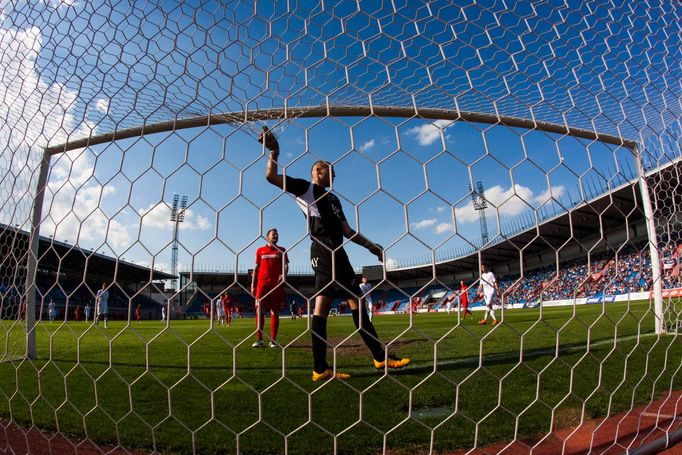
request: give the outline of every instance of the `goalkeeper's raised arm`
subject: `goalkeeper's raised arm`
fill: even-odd
[[[278,172],[279,144],[276,137],[265,125],[263,128],[263,132],[259,135],[258,142],[262,143],[269,152],[268,158],[268,162],[266,170],[266,178],[268,182],[280,188],[284,189],[284,176]]]

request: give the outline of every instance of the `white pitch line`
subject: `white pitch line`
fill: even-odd
[[[678,417],[674,415],[662,414],[660,414],[645,412],[640,414],[640,416],[652,418],[662,419],[664,420],[671,419],[675,419]]]

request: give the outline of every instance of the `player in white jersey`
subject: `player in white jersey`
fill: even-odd
[[[214,305],[217,314],[218,324],[219,325],[225,325],[225,313],[221,303],[221,300],[219,298],[215,300]]]
[[[53,301],[51,299],[48,305],[48,316],[51,323],[55,322],[56,316],[56,307]]]
[[[96,325],[98,325],[100,317],[104,322],[104,328],[108,330],[108,302],[109,294],[107,290],[107,283],[103,283],[101,289],[97,292],[95,302],[95,306],[96,312],[94,320]]]
[[[487,322],[489,312],[493,320],[492,324],[495,325],[498,323],[493,306],[497,294],[499,294],[499,288],[495,276],[489,269],[488,264],[481,264],[481,272],[478,290],[478,294],[483,297],[486,306],[485,317],[478,323],[484,326]]]
[[[446,310],[447,314],[451,314],[453,307],[453,303],[456,297],[456,292],[454,291],[453,290],[452,294],[446,297]]]
[[[363,276],[361,280],[361,284],[359,285],[360,289],[364,296],[367,304],[367,310],[369,314],[370,323],[373,319],[373,302],[371,294],[372,285],[368,283],[367,278]]]

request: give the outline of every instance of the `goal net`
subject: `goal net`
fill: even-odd
[[[629,450],[680,438],[682,263],[682,110],[680,5],[674,2],[648,0],[624,4],[606,0],[374,2],[357,1],[101,2],[43,0],[0,3],[0,446],[13,451],[109,450],[184,453],[392,453],[410,447],[422,454],[481,448],[491,453]]]

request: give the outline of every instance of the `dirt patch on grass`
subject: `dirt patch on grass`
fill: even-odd
[[[582,408],[560,408],[555,412],[553,424],[554,429],[561,429],[566,428],[573,427],[577,426],[580,422],[582,414]]]
[[[329,337],[328,340],[329,345],[328,350],[330,351],[335,347],[338,354],[343,356],[354,357],[365,357],[369,355],[369,350],[359,336],[355,336],[346,340],[346,337]],[[388,351],[392,353],[398,351],[404,347],[419,341],[420,340],[412,340],[397,341],[391,344]],[[304,349],[313,349],[309,338],[304,341],[300,340],[289,347],[291,348]]]

